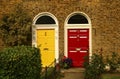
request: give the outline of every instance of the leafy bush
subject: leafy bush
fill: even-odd
[[[4,43],[5,46],[7,47],[11,46],[24,45],[31,45],[31,39],[32,41],[31,36],[32,36],[31,33],[32,33],[31,30],[32,20],[31,18],[23,6],[23,3],[21,2],[19,3],[15,3],[17,4],[13,6],[13,11],[9,12],[8,14],[4,14],[0,20],[0,37]]]
[[[33,47],[27,46],[16,46],[14,47],[9,48],[2,50],[4,51],[0,51],[0,79],[40,79],[41,66],[41,62],[40,58],[39,49]]]
[[[55,69],[55,67],[46,67],[44,72],[45,73],[41,74],[41,79],[56,79],[57,73]]]
[[[117,68],[119,68],[120,62],[120,57],[117,53],[113,52],[111,56],[107,56],[106,61],[107,59],[107,64],[110,68],[110,72],[112,72],[116,71]]]
[[[92,61],[88,62],[88,56],[87,58],[86,56],[87,60],[84,64],[85,70],[85,79],[101,79],[101,74],[104,72],[105,64],[103,61],[103,56],[102,55],[94,54],[93,54],[91,58],[91,60]]]

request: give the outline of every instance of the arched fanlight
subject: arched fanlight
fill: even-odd
[[[68,24],[88,24],[88,19],[87,21],[86,17],[83,17],[85,16],[78,14],[76,14],[71,17],[70,18],[68,21]]]
[[[56,24],[53,18],[49,16],[45,15],[40,17],[39,17],[36,22],[35,24]]]

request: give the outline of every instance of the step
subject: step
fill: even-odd
[[[61,73],[71,73],[75,72],[80,73],[82,73],[86,70],[83,68],[70,68],[68,69],[61,69]]]
[[[61,76],[61,79],[84,79],[84,74],[82,73],[72,72],[74,73],[64,73],[62,78]]]

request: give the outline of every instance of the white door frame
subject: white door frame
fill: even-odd
[[[89,59],[92,55],[92,35],[91,22],[90,18],[84,13],[82,12],[74,12],[70,14],[69,14],[65,21],[64,26],[64,54],[67,58],[68,56],[68,31],[67,33],[68,29],[89,29]],[[88,21],[88,24],[68,24],[68,21],[71,17],[72,16],[76,14],[76,13],[84,16],[84,18],[85,16]]]
[[[32,46],[37,47],[38,47],[37,44],[37,35],[36,30],[41,29],[51,29],[55,30],[55,59],[58,60],[59,58],[59,32],[58,21],[56,17],[52,14],[48,12],[44,12],[40,13],[34,17],[33,21],[32,34]],[[42,16],[50,16],[53,20],[54,18],[55,24],[36,24],[36,22],[38,19],[39,18]],[[58,62],[57,60],[56,62]]]

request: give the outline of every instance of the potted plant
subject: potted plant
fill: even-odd
[[[62,60],[62,67],[65,69],[69,69],[72,65],[72,59],[69,58],[64,56]]]

